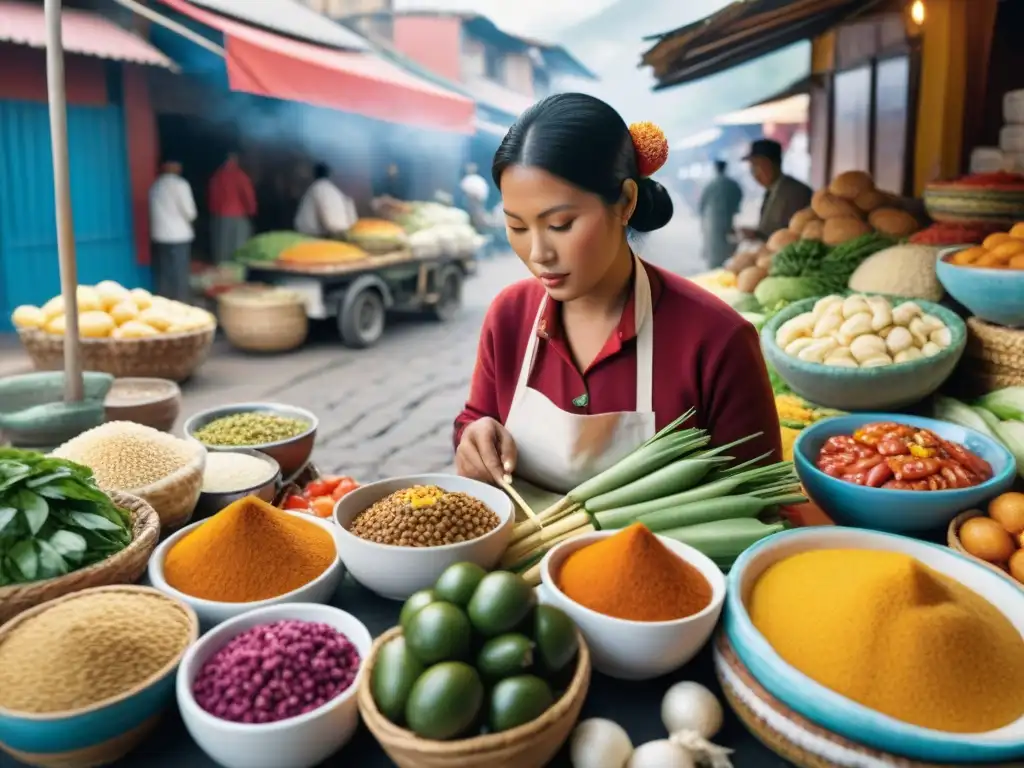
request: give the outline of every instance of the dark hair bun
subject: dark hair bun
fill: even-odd
[[[668,191],[659,183],[650,178],[643,178],[638,183],[638,198],[636,207],[629,221],[629,227],[638,232],[651,232],[666,226],[672,218],[674,211],[674,206]]]

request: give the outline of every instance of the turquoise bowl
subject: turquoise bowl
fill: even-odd
[[[894,410],[919,401],[937,390],[953,372],[963,353],[966,343],[966,327],[962,319],[949,309],[928,301],[914,300],[924,312],[937,316],[951,330],[952,344],[933,357],[881,367],[863,369],[834,367],[803,361],[788,355],[774,341],[781,324],[796,316],[812,310],[817,300],[812,298],[792,304],[770,320],[761,331],[761,347],[766,360],[796,394],[819,406],[846,411],[871,411]],[[907,299],[887,297],[894,307]]]
[[[825,419],[802,429],[794,445],[794,462],[802,484],[809,498],[838,524],[894,533],[926,532],[945,529],[951,519],[965,510],[984,506],[986,501],[1011,488],[1016,474],[1016,462],[1013,455],[1001,444],[982,434],[961,426],[924,417],[887,413],[861,413]],[[861,486],[831,477],[817,468],[816,462],[819,451],[828,438],[839,435],[850,435],[865,424],[882,421],[895,422],[928,429],[944,439],[959,443],[991,465],[994,476],[986,482],[970,488],[935,491],[907,491]]]
[[[753,586],[764,571],[776,562],[802,552],[825,549],[864,549],[896,551],[911,555],[929,567],[952,578],[981,595],[1005,615],[1024,637],[1024,590],[992,570],[948,548],[897,535],[842,527],[825,526],[781,532],[756,543],[740,556],[729,573],[725,612],[725,632],[739,659],[766,690],[792,710],[832,732],[860,744],[928,763],[977,765],[1010,762],[1024,759],[1024,717],[995,731],[971,734],[950,733],[912,725],[872,710],[821,685],[785,662],[754,626],[745,607]]]
[[[1010,328],[1024,328],[1024,270],[987,268],[955,265],[950,262],[951,257],[968,246],[958,246],[941,250],[937,264],[937,276],[947,292],[975,316],[985,321]]]
[[[127,754],[145,738],[164,710],[174,702],[176,673],[180,660],[198,636],[198,620],[191,608],[149,587],[119,585],[83,590],[41,605],[20,614],[0,628],[0,644],[18,625],[46,611],[58,602],[65,602],[102,592],[122,591],[150,594],[167,602],[181,612],[190,625],[189,639],[174,658],[142,684],[116,697],[78,710],[41,714],[22,713],[0,708],[0,748],[21,762],[30,765],[57,768],[108,764]]]

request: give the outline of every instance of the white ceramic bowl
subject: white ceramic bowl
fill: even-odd
[[[302,587],[274,598],[246,603],[234,603],[205,600],[185,594],[170,586],[164,578],[164,562],[171,547],[198,526],[204,524],[205,520],[186,527],[175,533],[159,545],[149,560],[147,576],[153,587],[189,605],[198,615],[201,626],[205,629],[254,610],[285,603],[326,603],[331,600],[344,575],[344,567],[340,559],[336,559],[320,576]],[[337,528],[331,523],[303,513],[281,510],[283,512],[318,525],[331,534],[335,541],[336,550],[340,553],[341,549]]]
[[[488,570],[496,566],[510,541],[515,520],[513,503],[502,490],[481,482],[448,474],[424,474],[397,477],[362,486],[342,497],[335,506],[334,518],[337,523],[339,554],[345,566],[360,583],[380,596],[394,600],[404,600],[417,591],[431,587],[448,566],[461,562],[472,562]],[[393,493],[417,485],[435,485],[449,492],[463,492],[486,504],[499,518],[499,525],[488,533],[474,540],[448,545],[421,548],[379,544],[361,538],[349,532],[348,528],[355,517],[381,499]]]
[[[608,676],[626,680],[646,680],[674,671],[692,659],[710,639],[722,610],[726,592],[726,579],[715,563],[693,547],[662,536],[657,538],[680,558],[698,570],[708,581],[712,589],[711,603],[698,613],[678,620],[659,622],[630,621],[607,616],[591,610],[570,599],[557,586],[556,579],[563,563],[573,552],[619,532],[612,530],[591,533],[563,542],[548,552],[541,564],[540,601],[562,609],[576,622],[590,649],[593,669]]]
[[[310,768],[320,764],[349,741],[358,723],[357,691],[362,679],[362,669],[372,645],[372,638],[365,625],[352,615],[332,606],[302,603],[290,603],[252,610],[225,622],[204,636],[188,650],[179,667],[176,682],[176,696],[183,720],[191,736],[205,753],[225,768]],[[297,620],[328,624],[347,636],[360,655],[360,669],[354,682],[348,689],[316,710],[290,719],[268,724],[243,724],[220,719],[200,708],[192,693],[193,682],[206,661],[233,638],[253,627],[282,620]]]
[[[774,535],[745,550],[731,570],[724,628],[738,657],[767,691],[793,710],[833,732],[859,743],[929,763],[1001,764],[1024,758],[1024,716],[997,730],[984,733],[948,733],[916,726],[876,712],[819,684],[784,661],[752,623],[745,605],[753,586],[766,569],[780,560],[803,552],[827,549],[863,549],[901,552],[914,557],[927,566],[954,579],[985,598],[1024,636],[1024,590],[994,571],[950,549],[898,535],[855,528],[828,526],[792,530]]]

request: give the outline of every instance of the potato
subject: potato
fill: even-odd
[[[799,211],[792,216],[789,222],[789,227],[790,231],[797,235],[801,235],[806,225],[813,221],[821,221],[812,208],[808,207]]]
[[[27,305],[23,305],[16,308],[12,314],[11,319],[14,326],[18,328],[33,329],[38,329],[43,327],[47,322],[47,318],[44,312],[38,307]]]
[[[871,232],[871,227],[866,223],[855,217],[838,217],[827,219],[824,224],[822,240],[826,245],[835,246]]]
[[[801,234],[801,239],[806,240],[810,240],[821,241],[823,237],[824,227],[824,222],[816,219],[807,223],[804,228]]]
[[[776,253],[799,239],[797,235],[788,229],[780,229],[773,233],[768,240],[765,247],[772,253]]]
[[[761,268],[755,265],[746,268],[741,271],[737,278],[737,287],[741,292],[748,293],[753,293],[757,286],[767,275],[767,270]]]

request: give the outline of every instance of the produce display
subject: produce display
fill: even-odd
[[[0,587],[33,582],[58,577],[102,561],[125,549],[132,540],[132,524],[129,513],[116,507],[109,497],[100,490],[90,469],[74,462],[16,449],[0,449]]]
[[[346,476],[326,476],[310,481],[298,494],[290,494],[284,498],[283,508],[294,511],[305,512],[320,518],[330,518],[333,514],[335,502],[360,486],[353,478]]]
[[[379,500],[354,518],[349,528],[351,533],[365,540],[387,545],[411,547],[427,547],[440,546],[473,540],[485,535],[499,526],[499,516],[482,502],[463,492],[447,491],[437,486],[416,486],[397,491]]]
[[[237,262],[248,263],[271,262],[278,260],[283,252],[296,245],[308,242],[314,239],[293,231],[274,231],[256,235],[250,239],[234,253],[233,258]]]
[[[490,734],[506,731],[535,720],[554,704],[574,672],[579,645],[577,627],[560,609],[537,604],[533,590],[517,575],[499,570],[488,574],[470,562],[452,565],[441,576],[433,589],[413,595],[404,605],[401,616],[402,634],[382,646],[373,666],[369,685],[376,705],[385,718],[424,739],[453,740],[477,734],[483,725]]]
[[[208,454],[204,471],[202,490],[207,493],[227,493],[249,489],[270,481],[275,474],[272,466],[266,461],[248,454],[229,452],[216,452]]]
[[[188,615],[178,605],[157,593],[146,590],[108,588],[89,591],[55,603],[44,611],[20,621],[0,645],[0,709],[34,715],[42,715],[80,709],[112,699],[135,688],[169,665],[196,637]]]
[[[828,438],[820,450],[816,462],[818,468],[830,476],[854,484],[895,490],[934,491],[971,487],[987,481],[993,474],[991,466],[983,459],[956,442],[943,439],[930,430],[891,422],[877,422],[864,425],[852,435],[841,435]]]
[[[404,228],[393,222],[383,219],[359,219],[346,233],[346,239],[350,242],[365,249],[379,252],[400,249],[408,245],[408,236]]]
[[[280,722],[318,709],[350,688],[354,682],[361,662],[358,651],[343,633],[326,624],[304,621],[280,621],[254,627],[233,638],[204,663],[193,683],[193,694],[199,707],[213,716],[236,723],[257,724]]]
[[[835,367],[868,368],[904,363],[936,355],[952,344],[952,332],[939,317],[925,313],[915,302],[907,301],[894,306],[886,297],[860,295],[842,296],[832,295],[818,300],[811,311],[803,313],[783,323],[776,332],[775,343],[788,355],[806,362]]]
[[[254,496],[247,496],[233,503],[193,528],[170,548],[163,564],[164,579],[173,589],[192,597],[226,603],[248,603],[274,598],[303,587],[323,574],[338,559],[334,538],[319,525],[282,511]]]
[[[213,315],[203,309],[154,295],[143,289],[127,289],[114,281],[104,281],[94,286],[77,286],[77,303],[80,337],[87,339],[111,338],[116,339],[137,339],[214,329],[217,324]],[[52,298],[41,307],[23,305],[14,310],[11,320],[16,328],[41,330],[54,335],[64,335],[65,313],[63,297],[59,295]]]
[[[1015,224],[1008,232],[993,233],[987,236],[980,245],[957,252],[949,259],[949,263],[959,266],[967,266],[979,268],[1024,270],[1024,222]]]
[[[937,222],[911,236],[907,241],[913,244],[926,245],[937,247],[951,246],[969,244],[980,244],[988,236],[998,231],[999,227],[995,225],[975,224],[961,224]]]
[[[304,241],[291,246],[281,252],[277,260],[285,264],[308,265],[324,265],[337,264],[364,260],[369,258],[369,253],[354,244],[330,240],[317,240]]]
[[[1006,570],[1016,580],[1024,584],[1024,492],[1007,492],[990,501],[986,512],[966,520],[959,528],[958,535],[962,547],[971,555]]]
[[[951,733],[970,734],[999,729],[1024,715],[1024,639],[1014,625],[983,596],[901,552],[850,548],[818,550],[792,555],[770,566],[754,583],[747,605],[752,623],[785,662],[825,687],[878,712],[913,725]]]
[[[539,582],[539,561],[547,551],[562,541],[600,529],[620,529],[639,521],[651,531],[693,546],[725,568],[749,545],[786,527],[782,522],[762,522],[757,518],[782,505],[806,502],[791,462],[786,462],[754,467],[768,455],[731,467],[726,451],[758,435],[705,451],[712,439],[705,429],[679,427],[697,413],[692,408],[659,432],[656,436],[613,466],[578,486],[549,508],[516,525],[511,545],[503,556],[502,565],[522,573],[531,584]]]
[[[641,523],[635,523],[615,534],[575,551],[565,561],[555,578],[559,588],[570,599],[595,612],[630,621],[675,621],[698,613],[710,604],[712,596],[711,586],[699,570],[672,552]]]
[[[237,447],[265,445],[297,437],[310,429],[311,424],[303,420],[265,412],[245,412],[217,418],[194,432],[193,436],[205,445],[220,447]]]
[[[1016,457],[1018,476],[1024,479],[1024,386],[1015,386],[993,391],[982,397],[972,406],[952,398],[940,396],[935,399],[934,414],[936,418],[973,429],[1004,445]]]
[[[792,460],[794,444],[801,430],[810,425],[823,419],[843,415],[843,412],[819,407],[789,392],[785,391],[775,395],[775,403],[780,423],[783,451],[783,460]]]
[[[936,274],[937,248],[920,245],[898,245],[878,252],[865,259],[850,277],[848,284],[849,290],[864,293],[876,293],[912,299],[922,299],[934,302],[940,301],[945,292]]]

